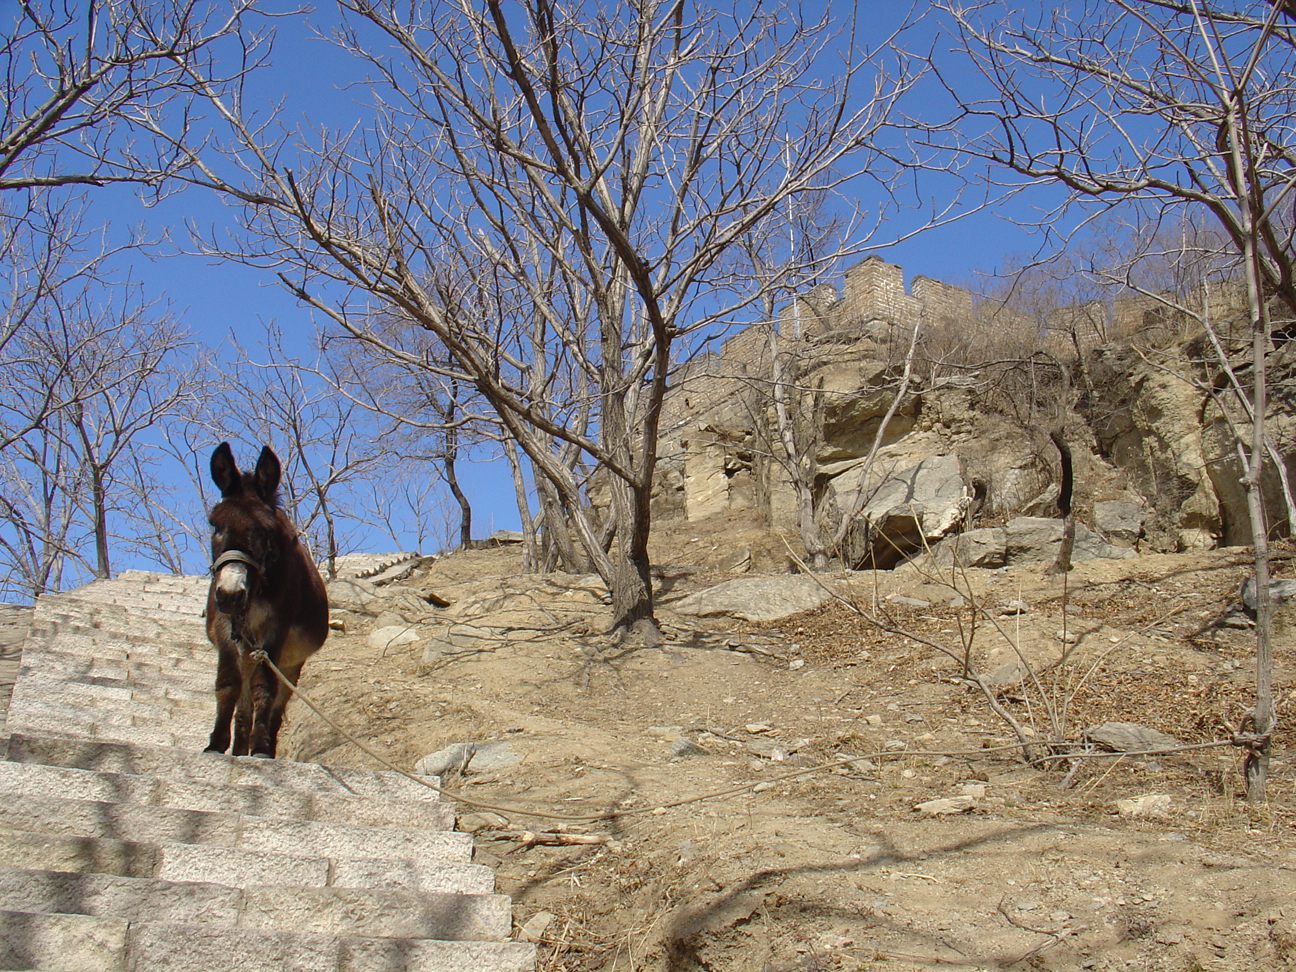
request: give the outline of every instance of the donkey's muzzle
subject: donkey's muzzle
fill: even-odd
[[[232,616],[241,616],[246,613],[249,596],[249,568],[243,563],[234,562],[224,564],[217,570],[214,591],[216,606],[221,613]]]

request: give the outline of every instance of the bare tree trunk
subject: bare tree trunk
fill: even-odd
[[[523,537],[523,571],[530,573],[541,569],[534,520],[530,512],[525,482],[516,446],[512,439],[505,437],[503,441],[503,449],[510,466]]]
[[[1272,602],[1270,594],[1270,560],[1262,484],[1265,450],[1265,414],[1267,409],[1266,372],[1266,354],[1269,342],[1268,314],[1262,295],[1253,253],[1247,253],[1247,275],[1252,317],[1253,415],[1249,461],[1244,480],[1253,538],[1256,582],[1256,636],[1257,640],[1256,703],[1254,711],[1254,732],[1260,741],[1248,754],[1244,767],[1248,801],[1259,802],[1265,799],[1275,717],[1272,693]]]
[[[1052,431],[1050,437],[1060,452],[1061,474],[1057,507],[1063,518],[1064,525],[1061,543],[1054,564],[1049,568],[1048,573],[1068,573],[1071,568],[1071,559],[1074,545],[1075,529],[1073,501],[1074,479],[1072,453],[1059,431]]]
[[[794,372],[789,376],[783,375],[783,357],[780,353],[776,329],[771,326],[769,338],[771,358],[773,393],[779,435],[788,463],[797,504],[799,532],[813,571],[822,572],[828,569],[829,557],[815,521],[814,495],[813,491],[816,460],[815,443],[798,442],[787,401],[789,383],[795,384],[799,376]],[[805,411],[807,403],[802,402],[800,407]]]

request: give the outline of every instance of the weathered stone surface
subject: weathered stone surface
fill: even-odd
[[[1296,601],[1296,579],[1271,579],[1269,587],[1271,601],[1274,607],[1280,607]],[[1249,611],[1256,611],[1257,605],[1255,577],[1248,577],[1243,580],[1240,591],[1241,602]]]
[[[1052,562],[1056,559],[1060,547],[1064,526],[1063,520],[1043,517],[1016,517],[1006,524],[1005,547],[1007,563]],[[1107,543],[1082,524],[1076,523],[1075,538],[1071,558],[1073,562],[1107,558],[1117,559],[1137,556],[1130,548]]]
[[[1116,722],[1110,722],[1088,728],[1085,733],[1087,739],[1110,751],[1119,752],[1132,752],[1149,750],[1172,749],[1181,746],[1182,742],[1173,737],[1150,728],[1135,724]]]
[[[931,550],[936,563],[943,567],[950,567],[957,563],[961,567],[994,568],[1004,566],[1006,559],[1006,532],[1003,527],[971,529],[956,536],[943,539]]]
[[[929,455],[910,465],[902,465],[887,457],[878,457],[863,484],[855,469],[842,473],[831,482],[832,498],[822,506],[821,529],[833,534],[845,512],[851,510],[862,488],[868,496],[845,539],[843,557],[854,568],[877,566],[886,569],[943,537],[962,522],[970,497],[961,477],[959,460],[954,454]]]
[[[353,577],[340,577],[326,584],[330,607],[335,610],[345,610],[360,613],[377,613],[382,609],[378,606],[382,600],[375,587],[367,581]]]
[[[382,651],[417,643],[420,639],[419,633],[414,626],[406,624],[397,624],[380,627],[370,633],[367,639],[369,645],[376,650]]]
[[[805,575],[781,575],[777,576],[749,576],[725,582],[677,601],[670,608],[680,614],[703,616],[730,615],[752,621],[771,621],[820,606],[831,596],[818,579]]]
[[[1115,543],[1130,546],[1136,543],[1142,535],[1146,510],[1139,504],[1126,500],[1105,500],[1094,503],[1094,526],[1098,533]]]
[[[914,807],[915,811],[932,816],[944,815],[967,812],[975,806],[976,801],[971,795],[963,795],[935,799],[918,804]]]
[[[1171,810],[1173,803],[1172,799],[1169,795],[1161,794],[1149,794],[1138,797],[1121,799],[1114,802],[1117,810],[1122,816],[1137,817],[1152,817],[1163,816]]]

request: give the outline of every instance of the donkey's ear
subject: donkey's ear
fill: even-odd
[[[228,442],[222,442],[212,454],[210,467],[211,475],[214,482],[220,490],[222,497],[227,497],[241,491],[242,485],[242,479],[233,456],[231,448]]]
[[[256,491],[263,501],[273,506],[281,477],[281,468],[279,460],[269,446],[265,446],[261,452],[256,467],[254,477]]]

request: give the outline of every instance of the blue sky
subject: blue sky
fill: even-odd
[[[95,193],[91,218],[116,226],[141,224],[150,237],[169,236],[173,242],[152,259],[135,261],[131,271],[155,298],[166,298],[187,327],[213,349],[222,346],[231,332],[249,346],[262,337],[265,322],[274,321],[308,348],[317,328],[311,314],[280,287],[272,273],[184,252],[193,249],[185,223],[220,233],[232,228],[235,211],[209,193],[191,189],[174,195],[148,210],[127,189],[113,188]],[[346,86],[357,79],[356,66],[294,17],[278,23],[278,37],[271,65],[256,76],[247,93],[247,104],[283,103],[276,119],[286,126],[346,128],[363,118],[365,90]],[[903,266],[907,279],[919,274],[953,282],[969,282],[976,271],[993,271],[1009,253],[1032,248],[1033,236],[1003,217],[1029,215],[1029,199],[1018,199],[1011,212],[985,211],[875,253]],[[475,535],[482,536],[499,527],[517,528],[518,518],[505,463],[467,465],[461,475],[474,504]],[[884,37],[902,17],[907,4],[863,4],[860,37]],[[940,205],[949,185],[932,181],[904,198]],[[877,241],[903,233],[918,211],[903,212],[878,231]],[[861,196],[865,208],[875,207],[877,200]]]

